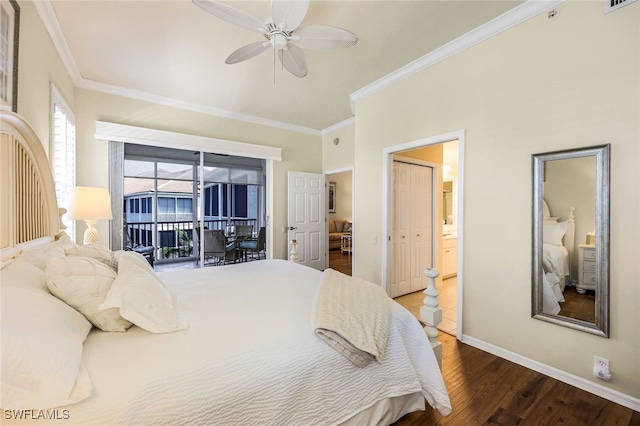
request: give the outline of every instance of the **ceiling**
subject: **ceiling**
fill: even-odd
[[[206,111],[218,111],[222,115],[254,118],[301,127],[314,131],[325,129],[352,117],[349,95],[522,3],[516,0],[378,1],[312,1],[302,26],[320,24],[342,27],[358,35],[359,42],[351,48],[327,51],[305,50],[309,71],[305,78],[294,77],[280,66],[274,66],[274,56],[271,50],[239,64],[227,65],[224,60],[231,52],[244,45],[261,39],[260,35],[225,22],[197,7],[189,0],[138,0],[134,1],[52,0],[51,6],[83,86],[108,87],[111,92],[157,97],[167,103],[179,104]],[[269,1],[236,1],[223,2],[263,20],[271,16]]]

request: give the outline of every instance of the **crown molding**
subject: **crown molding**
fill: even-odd
[[[355,115],[355,107],[357,103],[376,93],[453,56],[504,31],[517,25],[565,1],[563,0],[527,0],[526,2],[518,6],[469,32],[402,67],[380,79],[354,92],[349,96],[352,111]]]
[[[134,90],[89,79],[81,78],[77,85],[80,88],[148,102],[157,104],[206,114],[270,127],[290,131],[307,134],[314,136],[321,136],[320,130],[250,115],[179,100],[161,96],[142,91]]]
[[[45,0],[43,1],[32,1],[35,7],[60,56],[63,63],[74,84],[77,85],[81,79],[81,75],[64,36],[50,1]]]
[[[321,130],[321,135],[324,136],[326,135],[342,129],[347,128],[354,125],[355,123],[355,117],[351,117],[349,118],[344,120],[333,125],[327,127]]]

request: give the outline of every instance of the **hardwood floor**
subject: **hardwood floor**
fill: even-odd
[[[564,292],[565,302],[560,302],[561,309],[559,315],[583,320],[589,322],[595,323],[595,295],[593,291],[588,291],[584,294],[578,294],[575,287],[567,287]]]
[[[450,335],[440,333],[440,340],[443,345],[443,374],[453,408],[452,414],[444,417],[429,407],[423,412],[410,413],[396,422],[394,426],[457,425],[471,426],[480,425],[598,425],[614,425],[635,426],[640,425],[640,413],[521,366],[460,342]]]
[[[343,253],[338,249],[329,250],[329,267],[335,270],[343,273],[347,275],[352,275],[352,255],[347,253]]]

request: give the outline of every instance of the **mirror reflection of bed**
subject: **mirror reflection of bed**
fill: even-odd
[[[576,220],[574,213],[574,208],[570,208],[565,217],[552,216],[547,202],[543,200],[543,312],[590,322],[595,322],[595,292],[591,290],[583,290],[576,287],[578,271],[574,267],[578,252],[575,248],[579,245],[575,238]]]

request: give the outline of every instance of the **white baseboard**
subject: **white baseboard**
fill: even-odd
[[[631,396],[566,372],[515,353],[467,335],[463,335],[461,341],[464,343],[482,350],[553,378],[588,392],[636,411],[640,411],[640,399]]]

